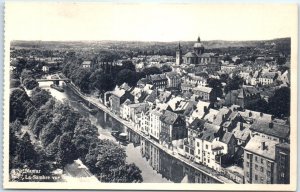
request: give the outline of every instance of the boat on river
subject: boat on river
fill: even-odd
[[[127,133],[122,133],[119,131],[112,131],[111,134],[114,138],[115,137],[117,141],[118,141],[123,145],[127,145],[128,143],[128,137]]]

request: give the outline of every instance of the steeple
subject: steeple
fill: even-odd
[[[182,52],[180,42],[178,43],[178,47],[176,51],[176,64],[179,65],[182,63]]]
[[[198,42],[200,43],[201,42],[200,37],[199,35],[197,41]]]
[[[182,49],[181,48],[180,41],[178,44],[178,50]]]

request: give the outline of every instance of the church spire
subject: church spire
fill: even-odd
[[[201,39],[200,41],[200,36],[198,36],[197,42],[199,42],[200,44]]]

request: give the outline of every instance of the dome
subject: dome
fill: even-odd
[[[202,43],[198,42],[194,44],[194,48],[200,48],[204,47]]]

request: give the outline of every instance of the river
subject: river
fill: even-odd
[[[123,131],[123,127],[117,122],[110,117],[108,122],[104,122],[104,115],[105,115],[102,111],[98,111],[95,115],[91,115],[81,104],[76,101],[81,100],[78,96],[74,94],[72,90],[66,86],[64,88],[66,92],[60,92],[54,89],[50,88],[51,82],[39,82],[39,86],[43,89],[49,90],[52,96],[61,101],[68,101],[70,105],[76,110],[77,110],[84,116],[89,118],[92,124],[97,127],[100,135],[100,139],[108,139],[118,143],[115,138],[111,136],[110,132],[113,130],[119,130]],[[142,172],[143,179],[145,183],[162,183],[173,182],[165,178],[159,173],[152,168],[146,158],[142,156],[140,146],[135,146],[132,142],[126,146],[123,146],[126,152],[127,157],[126,160],[129,163],[135,163],[139,167]]]

